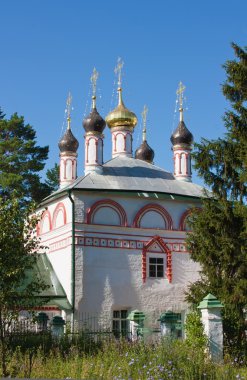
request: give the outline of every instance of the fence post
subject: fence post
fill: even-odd
[[[47,325],[49,318],[47,314],[43,312],[40,312],[36,317],[37,326],[37,330],[40,331],[46,331],[47,329]]]
[[[61,337],[64,333],[64,327],[65,323],[64,319],[60,316],[54,316],[51,323],[51,327],[52,335],[55,337]]]
[[[130,338],[132,341],[136,341],[141,338],[143,337],[143,331],[145,315],[143,312],[137,310],[133,310],[129,315],[127,318],[130,322]]]
[[[179,333],[182,329],[181,314],[179,313],[175,313],[169,310],[170,311],[165,312],[161,314],[159,319],[160,323],[161,336],[171,337],[173,338],[177,338],[180,336]]]
[[[209,353],[211,357],[214,362],[218,362],[222,361],[223,357],[223,329],[221,313],[221,309],[223,306],[216,298],[216,297],[209,293],[201,302],[198,307],[201,311],[201,320],[203,324],[204,328],[204,332],[208,339]]]

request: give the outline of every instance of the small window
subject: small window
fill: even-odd
[[[113,333],[115,337],[119,339],[121,337],[127,337],[128,333],[128,325],[127,314],[128,314],[127,310],[114,310],[113,313]]]
[[[149,259],[149,277],[154,278],[163,278],[164,276],[164,260],[163,258],[151,257]]]

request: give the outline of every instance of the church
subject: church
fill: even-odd
[[[82,121],[85,132],[85,175],[77,177],[77,154],[79,143],[71,130],[70,97],[67,101],[67,128],[58,145],[60,152],[60,189],[44,199],[38,210],[42,217],[37,228],[37,232],[42,244],[47,247],[46,252],[41,255],[40,271],[51,284],[50,302],[41,308],[47,313],[59,314],[68,320],[78,321],[83,313],[93,314],[104,318],[120,332],[126,325],[126,319],[133,310],[138,310],[155,320],[164,312],[171,311],[180,315],[182,320],[188,308],[185,298],[185,292],[189,284],[197,280],[199,275],[199,265],[191,260],[190,255],[186,248],[185,240],[188,229],[187,219],[191,209],[200,207],[204,188],[192,182],[191,161],[192,134],[185,125],[183,107],[183,94],[184,88],[181,83],[178,91],[180,120],[171,137],[172,151],[171,158],[174,162],[174,174],[153,164],[154,154],[146,139],[146,109],[143,114],[143,134],[141,146],[132,154],[133,131],[137,123],[137,116],[124,105],[120,70],[118,86],[118,106],[104,118],[98,113],[96,103],[96,80],[94,80],[91,113]],[[108,162],[103,162],[104,138],[103,132],[106,126],[110,129],[112,140],[112,157]]]

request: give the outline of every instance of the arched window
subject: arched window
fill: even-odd
[[[167,278],[170,284],[172,281],[172,257],[171,252],[164,242],[162,238],[158,236],[154,236],[144,247],[142,253],[142,279],[144,284],[148,278],[152,279],[153,278],[158,279]]]
[[[56,207],[53,213],[52,225],[53,229],[56,228],[58,228],[66,224],[66,210],[64,204],[61,202],[59,202]]]
[[[116,202],[111,200],[106,199],[95,202],[92,207],[88,209],[87,214],[87,223],[90,224],[113,225],[118,226],[127,226],[127,219],[126,214],[124,210],[121,205]]]
[[[133,227],[142,228],[147,228],[168,229],[172,229],[172,219],[170,215],[162,206],[155,204],[149,204],[140,209],[134,218]]]

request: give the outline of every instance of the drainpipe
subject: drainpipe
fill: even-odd
[[[68,190],[68,196],[71,202],[72,206],[72,252],[71,250],[72,255],[71,268],[72,266],[71,281],[71,289],[72,317],[72,323],[71,328],[73,333],[74,331],[74,321],[75,301],[75,216],[74,212],[75,210],[75,206],[74,201],[71,195],[71,190]]]

